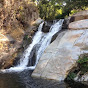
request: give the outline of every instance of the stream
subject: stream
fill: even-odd
[[[0,88],[88,88],[88,86],[83,84],[73,82],[69,81],[71,82],[59,82],[52,80],[47,80],[43,79],[33,78],[31,76],[32,71],[26,70],[21,72],[6,73],[2,74],[4,73],[0,73]]]

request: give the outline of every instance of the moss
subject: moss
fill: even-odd
[[[88,57],[86,56],[82,56],[84,57],[79,57],[79,60],[76,62],[79,64],[83,64],[88,62]]]
[[[77,61],[80,72],[81,71],[80,75],[82,75],[87,72],[88,72],[88,56],[82,56],[84,57],[79,57],[79,60]]]
[[[75,76],[76,78],[76,73],[72,72],[70,72],[66,79],[67,80],[74,80]]]

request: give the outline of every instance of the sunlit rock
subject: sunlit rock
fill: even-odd
[[[39,18],[38,19],[31,23],[31,25],[38,25],[43,22],[43,19]]]
[[[84,19],[86,20],[74,21],[76,22],[71,22],[68,27],[70,29],[76,30],[77,29],[88,29],[88,19]]]
[[[71,17],[70,22],[79,21],[79,20],[88,19],[88,10],[84,10],[86,11],[82,11],[77,13],[72,16]]]
[[[38,77],[46,79],[52,79],[60,81],[63,81],[67,76],[71,69],[76,66],[76,62],[79,58],[80,54],[82,54],[86,52],[87,54],[88,52],[88,50],[85,49],[85,47],[88,47],[88,44],[86,40],[88,37],[88,29],[84,30],[68,30],[60,40],[59,39],[59,35],[54,42],[49,45],[51,46],[48,46],[41,58],[39,62],[39,63],[36,68],[32,74],[32,77]]]

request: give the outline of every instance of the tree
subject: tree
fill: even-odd
[[[64,18],[65,16],[69,16],[69,14],[70,14],[73,9],[74,11],[74,9],[78,11],[80,10],[84,10],[86,9],[82,7],[88,7],[88,0],[64,0],[66,4],[62,9],[62,13],[61,18]]]
[[[51,20],[57,18],[63,18],[67,16],[70,16],[68,15],[72,12],[71,11],[75,9],[76,10],[84,10],[83,6],[84,7],[88,7],[88,0],[32,0],[37,2],[37,5],[39,9],[40,17],[43,19],[47,20]]]

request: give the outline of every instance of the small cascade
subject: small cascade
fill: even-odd
[[[49,33],[46,35],[44,36],[46,37],[41,40],[43,41],[37,53],[36,63],[35,66],[39,63],[38,62],[44,51],[50,43],[53,36],[55,34],[59,31],[61,30],[64,19],[63,21],[62,19],[58,21],[58,22],[51,26]]]
[[[35,35],[32,42],[25,51],[21,59],[20,58],[20,63],[15,67],[26,67],[28,63],[30,54],[33,48],[36,44],[40,42],[42,35],[42,31],[41,31],[44,23],[45,22],[41,23],[38,29],[38,31]]]
[[[42,55],[44,51],[50,43],[53,36],[54,35],[61,30],[62,26],[64,20],[62,19],[61,19],[53,25],[51,27],[48,33],[46,33],[42,32],[42,29],[44,22],[40,24],[40,25],[37,32],[36,33],[32,41],[32,42],[24,52],[22,57],[20,59],[20,63],[16,65],[18,66],[12,67],[9,69],[2,70],[2,72],[13,72],[17,71],[15,72],[26,70],[24,69],[34,70],[36,66],[38,63],[38,62]],[[34,65],[35,66],[28,66],[29,59],[29,55],[30,56],[32,51],[35,45],[36,47],[38,44],[39,46],[36,52],[36,61]]]

